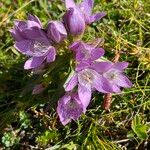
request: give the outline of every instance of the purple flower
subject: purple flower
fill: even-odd
[[[92,9],[94,5],[94,0],[83,0],[83,2],[79,4],[75,4],[74,0],[65,0],[65,4],[67,9],[72,8],[78,8],[77,10],[81,13],[82,13],[84,20],[86,24],[91,24],[91,23],[99,20],[107,14],[103,12],[100,13],[92,14]]]
[[[94,0],[83,0],[83,1],[79,6],[80,9],[84,15],[85,20],[86,24],[90,24],[99,20],[105,16],[107,14],[104,12],[97,13],[92,15],[92,9],[94,5]]]
[[[93,45],[85,43],[81,41],[74,42],[70,47],[70,49],[74,51],[76,55],[76,61],[93,61],[99,58],[104,55],[104,50],[101,48],[97,48],[99,42],[100,42],[100,38],[98,42],[95,42],[97,43]]]
[[[119,62],[115,63],[107,62],[96,62],[92,64],[92,67],[98,72],[107,80],[107,84],[112,87],[114,93],[115,92],[121,92],[120,87],[130,88],[132,85],[131,81],[127,78],[125,74],[123,73],[124,69],[128,67],[128,63],[126,62]]]
[[[75,35],[73,36],[79,35],[83,33],[85,29],[85,24],[84,17],[80,10],[75,6],[76,7],[72,7],[68,8],[68,9],[65,15],[64,16],[63,21],[64,19],[64,23],[68,32],[70,33],[68,34]]]
[[[50,39],[54,42],[58,43],[62,41],[67,38],[67,32],[62,22],[58,21],[50,21],[48,24],[47,30],[47,34]]]
[[[78,86],[78,94],[81,101],[84,107],[84,110],[86,110],[86,109],[89,104],[91,99],[91,95],[93,90],[96,90],[103,93],[108,93],[112,92],[112,90],[111,86],[110,86],[108,81],[101,75],[96,71],[95,70],[90,68],[87,64],[85,64],[81,63],[79,68],[72,74],[71,75],[64,85],[65,91],[69,91],[73,90],[73,89],[77,84]]]
[[[67,123],[71,122],[71,118],[73,120],[77,120],[79,118],[83,111],[83,107],[82,103],[81,103],[79,98],[77,94],[76,93],[72,93],[69,95],[65,94],[62,98],[60,98],[59,102],[58,100],[57,112],[59,116],[61,123],[64,125],[69,124]]]
[[[32,69],[40,66],[44,61],[48,62],[52,62],[55,60],[56,52],[55,48],[52,46],[44,30],[42,29],[41,24],[38,18],[34,16],[30,15],[29,15],[27,21],[16,21],[15,24],[15,28],[10,31],[16,42],[15,43],[15,48],[23,54],[24,54],[31,57],[29,60],[27,60],[24,66],[24,69]]]

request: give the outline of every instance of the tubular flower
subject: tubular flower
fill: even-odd
[[[84,17],[80,10],[75,6],[76,7],[71,7],[69,8],[64,16],[63,21],[64,19],[64,23],[68,32],[70,33],[68,34],[75,35],[73,36],[79,35],[83,33],[85,29],[85,24]]]
[[[48,36],[53,42],[58,43],[62,41],[67,38],[67,32],[62,22],[58,21],[50,21],[48,24],[47,30],[47,34]]]
[[[72,93],[68,95],[66,94],[58,101],[57,112],[59,116],[61,123],[64,125],[69,124],[67,123],[71,122],[71,120],[77,120],[79,118],[83,111],[83,107],[82,103],[81,103],[77,93]]]
[[[124,73],[124,69],[128,67],[128,63],[126,62],[119,62],[115,63],[107,62],[96,62],[92,64],[92,67],[104,77],[107,81],[108,85],[112,87],[114,93],[115,92],[121,92],[120,87],[130,88],[132,85],[131,81],[128,79]]]
[[[94,22],[99,20],[106,15],[104,12],[96,13],[97,14],[92,14],[92,9],[94,5],[94,0],[82,0],[84,1],[79,4],[75,4],[74,0],[65,0],[65,4],[67,9],[72,8],[76,8],[74,7],[78,8],[78,12],[79,10],[81,14],[82,13],[85,23],[86,24],[90,24]]]
[[[81,41],[76,41],[78,42],[74,42],[70,47],[71,50],[75,52],[76,57],[76,61],[80,62],[81,61],[92,61],[96,60],[102,56],[104,55],[104,49],[100,48],[97,48],[98,43],[94,44],[95,45],[85,43]]]
[[[91,99],[92,91],[96,89],[98,91],[104,93],[108,93],[113,92],[113,91],[107,80],[95,70],[90,68],[85,65],[79,67],[78,68],[70,78],[64,85],[65,91],[71,91],[76,86],[78,86],[78,94],[81,101],[84,107],[84,110],[86,110],[86,109],[89,104]]]
[[[51,44],[46,34],[43,30],[40,22],[38,18],[34,16],[30,15],[29,15],[27,21],[16,21],[15,24],[15,28],[10,31],[16,42],[15,43],[15,48],[21,53],[31,57],[30,59],[25,62],[24,69],[32,69],[38,67],[46,60],[46,62],[51,62],[55,60],[56,53],[55,49]]]

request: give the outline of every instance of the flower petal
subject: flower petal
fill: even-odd
[[[101,13],[97,13],[91,16],[90,21],[90,23],[98,21],[106,15],[106,13],[104,12],[99,12]]]
[[[91,15],[93,6],[94,4],[94,0],[83,0],[83,1],[80,5],[81,12],[82,10],[84,14],[85,13],[89,15]]]
[[[38,67],[42,64],[45,59],[45,57],[33,57],[31,58],[25,62],[24,69],[30,69]]]
[[[67,95],[64,96],[58,101],[57,112],[59,116],[59,118],[61,122],[64,126],[70,122],[71,122],[71,118],[69,117],[68,116],[64,110],[65,110],[65,106],[71,98],[71,96]]]
[[[69,81],[65,81],[67,82],[64,84],[65,91],[70,91],[76,86],[78,81],[77,76],[75,73],[71,78],[69,76],[70,80]]]
[[[80,63],[76,65],[76,71],[80,71],[90,66],[90,62],[86,61],[82,62],[84,61],[80,62]]]
[[[105,52],[104,49],[100,48],[96,48],[92,50],[91,53],[91,60],[95,60],[99,58],[104,55]]]
[[[120,74],[117,79],[116,78],[113,82],[117,85],[123,87],[129,88],[132,87],[132,83],[131,82],[125,75],[121,74]]]
[[[12,36],[15,40],[15,41],[19,41],[24,40],[24,38],[19,31],[15,29],[11,29],[10,32]]]
[[[47,55],[47,61],[48,63],[51,62],[55,61],[56,55],[56,51],[54,47],[51,47],[48,54]]]
[[[28,39],[33,40],[39,40],[40,41],[41,40],[45,42],[43,43],[49,43],[48,39],[47,38],[46,33],[42,30],[38,28],[29,28],[31,29],[27,29],[23,31],[22,30],[22,34]]]
[[[47,34],[50,39],[55,42],[58,43],[65,39],[67,36],[67,32],[62,22],[58,21],[50,21],[48,24],[47,30]]]
[[[128,67],[129,63],[127,62],[118,62],[114,64],[113,67],[115,69],[117,69],[121,71]]]
[[[111,86],[113,90],[113,92],[118,93],[120,93],[121,92],[120,87],[116,85],[113,83],[112,82]]]
[[[110,62],[95,62],[91,64],[91,67],[95,70],[100,73],[103,73],[110,69],[112,67],[112,63]]]
[[[32,21],[37,22],[40,26],[42,29],[42,24],[38,17],[34,15],[29,14],[28,16],[28,20]]]
[[[79,100],[80,98],[82,105],[83,103],[83,110],[85,111],[83,111],[85,114],[86,108],[87,108],[89,104],[91,99],[91,95],[92,93],[90,87],[89,89],[79,84],[78,86],[78,90]]]
[[[61,121],[63,125],[65,125],[71,121],[71,119],[76,120],[79,118],[83,111],[83,106],[77,94],[71,93],[72,94],[68,95],[67,94],[62,97],[58,102],[57,112],[59,116],[60,120]]]
[[[30,40],[25,40],[21,41],[17,41],[14,46],[17,50],[24,54],[26,54],[27,51],[30,51],[32,43]]]
[[[113,91],[112,87],[110,83],[107,79],[100,75],[97,75],[93,84],[93,87],[98,91],[104,93],[112,93]]]
[[[69,9],[64,16],[64,21],[66,28],[70,34],[75,35],[75,36],[78,35],[82,34],[84,32],[85,28],[85,23],[83,15],[78,8],[69,8]]]
[[[27,23],[24,21],[15,21],[14,23],[15,27],[17,30],[22,31],[26,29],[27,29]]]

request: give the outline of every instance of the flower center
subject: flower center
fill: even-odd
[[[116,71],[114,70],[107,72],[103,75],[109,80],[115,80],[118,76]]]
[[[87,70],[86,69],[83,73],[82,71],[81,77],[84,82],[87,82],[91,84],[92,82],[93,84],[94,77],[91,71]]]
[[[67,103],[67,107],[71,109],[75,109],[77,106],[75,102],[73,101],[75,100],[71,100]]]
[[[84,55],[85,59],[86,59],[90,58],[90,54],[89,53],[86,49],[82,49],[82,51]]]
[[[43,54],[48,51],[49,46],[44,44],[44,43],[36,41],[34,43],[34,50],[36,53]]]

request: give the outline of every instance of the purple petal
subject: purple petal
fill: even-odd
[[[86,14],[91,15],[93,6],[94,4],[94,0],[82,0],[84,1],[80,4],[80,8],[82,12],[83,10],[83,13],[88,13]]]
[[[79,41],[76,42],[74,42],[70,47],[70,49],[76,53],[76,60],[79,61],[83,60],[86,56],[87,55],[90,55],[89,48],[88,50],[89,46],[83,42]],[[89,57],[91,56],[87,56]]]
[[[108,83],[108,80],[102,76],[101,75],[97,75],[97,76],[93,84],[93,87],[98,91],[104,93],[112,93],[113,91],[112,87],[110,83],[109,81]]]
[[[19,41],[14,44],[16,45],[14,45],[17,50],[24,54],[26,54],[27,51],[30,51],[32,43],[30,40],[22,40],[24,41]]]
[[[70,102],[71,96],[67,95],[66,95],[64,96],[58,101],[57,112],[59,116],[59,118],[61,122],[64,126],[70,122],[71,122],[71,118],[67,116],[66,112],[64,110],[66,109],[64,108],[65,106],[68,102],[69,100]]]
[[[42,29],[42,25],[41,22],[37,16],[29,14],[28,16],[28,20],[32,21],[37,22],[40,26]]]
[[[45,57],[33,57],[31,58],[25,62],[24,69],[32,69],[38,67],[42,64],[45,59]]]
[[[38,23],[34,21],[27,20],[26,23],[27,23],[27,27],[28,29],[33,28],[37,28],[41,29],[41,25]]]
[[[24,38],[19,31],[15,29],[11,29],[10,32],[12,36],[15,40],[15,41],[19,41],[24,40]]]
[[[48,54],[47,55],[47,62],[51,62],[55,61],[56,55],[56,51],[54,47],[51,47]]]
[[[116,85],[113,83],[112,82],[111,86],[113,90],[113,92],[118,93],[120,93],[121,92],[120,87]]]
[[[88,106],[90,102],[91,98],[91,93],[92,95],[91,89],[89,89],[79,84],[78,86],[78,90],[79,100],[80,98],[82,105],[83,103],[84,112],[85,114],[86,109]]]
[[[28,27],[26,22],[24,21],[15,21],[14,24],[16,29],[20,30],[18,31],[22,31],[26,29],[28,28],[26,27]]]
[[[64,22],[69,33],[73,35],[78,35],[84,32],[85,28],[85,23],[84,18],[81,12],[76,8],[70,8],[64,16]]]
[[[92,15],[89,23],[95,22],[98,21],[106,15],[106,13],[104,12],[100,12],[102,13],[99,13]]]
[[[65,91],[69,91],[73,90],[73,89],[77,84],[78,81],[77,76],[75,73],[68,82],[66,82],[64,86],[65,90]]]
[[[104,49],[100,48],[96,48],[92,50],[91,55],[91,60],[95,60],[99,58],[104,55],[105,52]]]
[[[92,44],[87,44],[81,41],[74,42],[70,47],[70,49],[74,51],[76,54],[76,59],[77,61],[90,60],[90,61],[93,60],[91,61],[95,60],[104,55],[104,50],[101,48],[96,48],[97,44],[98,46],[99,40],[96,40],[96,43]]]
[[[114,83],[119,86],[128,88],[132,87],[132,83],[131,82],[125,75],[121,74],[120,74],[117,79],[113,80]]]
[[[127,62],[119,62],[115,63],[112,67],[115,69],[117,69],[121,71],[128,67],[129,63]]]
[[[69,48],[70,49],[73,51],[77,52],[80,48],[83,43],[80,41],[74,41],[76,42],[72,42],[74,43],[70,45]]]
[[[75,0],[65,0],[65,5],[67,9],[71,8],[76,7],[76,5],[74,1]]]
[[[67,36],[67,32],[63,24],[61,23],[63,22],[57,21],[53,21],[49,22],[47,29],[47,34],[50,39],[55,42],[58,43],[65,39]]]
[[[110,62],[96,62],[92,63],[91,67],[95,70],[100,73],[103,73],[110,69],[112,67],[112,63]]]
[[[90,66],[90,63],[87,61],[83,62],[79,62],[81,63],[77,64],[76,69],[77,72],[82,70],[85,69]]]
[[[71,119],[76,120],[79,118],[83,111],[83,106],[79,99],[77,94],[71,94],[71,96],[66,94],[66,95],[61,98],[58,102],[57,112],[59,116],[60,120],[63,125],[65,125],[71,121]]]
[[[43,43],[49,43],[48,39],[45,32],[42,30],[38,28],[29,28],[31,29],[27,29],[23,31],[22,30],[22,34],[28,39],[33,40],[39,40],[40,41],[41,40],[45,42]]]

